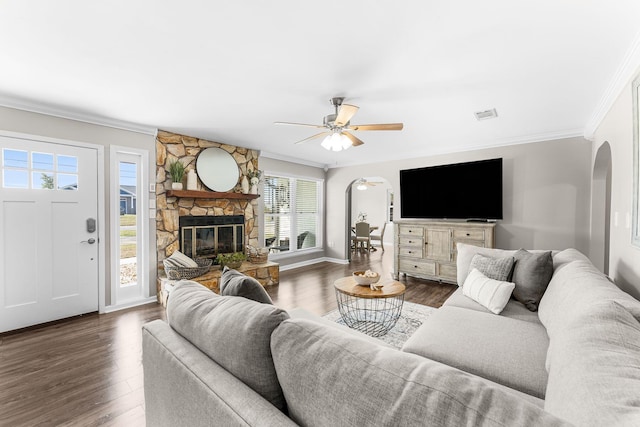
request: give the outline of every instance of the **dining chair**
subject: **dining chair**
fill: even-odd
[[[364,242],[367,246],[367,250],[371,250],[371,241],[370,228],[370,224],[366,222],[358,222],[355,226],[355,236],[354,238],[355,248],[357,248],[359,244],[361,249],[364,249]]]
[[[372,242],[377,241],[379,241],[382,250],[384,253],[384,235],[387,224],[386,222],[385,222],[381,231],[380,234],[372,234],[370,235],[370,239]]]

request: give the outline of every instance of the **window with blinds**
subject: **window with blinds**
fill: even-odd
[[[320,234],[321,214],[321,182],[317,180],[266,175],[264,183],[264,246],[270,248],[271,253],[291,252],[318,247],[322,240]]]

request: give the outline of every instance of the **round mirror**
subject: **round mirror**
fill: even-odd
[[[239,169],[235,160],[231,154],[220,148],[212,147],[204,150],[199,154],[196,163],[196,170],[199,177],[203,184],[212,191],[225,192],[232,190],[238,182],[239,174]]]

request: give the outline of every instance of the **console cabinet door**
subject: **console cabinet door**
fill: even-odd
[[[442,261],[451,261],[451,229],[427,228],[426,233],[426,258],[428,259]]]

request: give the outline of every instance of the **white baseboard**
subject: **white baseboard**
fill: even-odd
[[[330,262],[340,264],[347,264],[350,262],[345,259],[339,259],[326,257],[318,258],[286,265],[280,265],[280,271],[286,271],[292,269],[308,266],[323,262]]]
[[[153,302],[157,303],[157,296],[150,296],[152,297],[143,298],[117,305],[112,305],[104,307],[106,308],[100,313],[104,314],[113,312],[142,305],[148,304]]]

